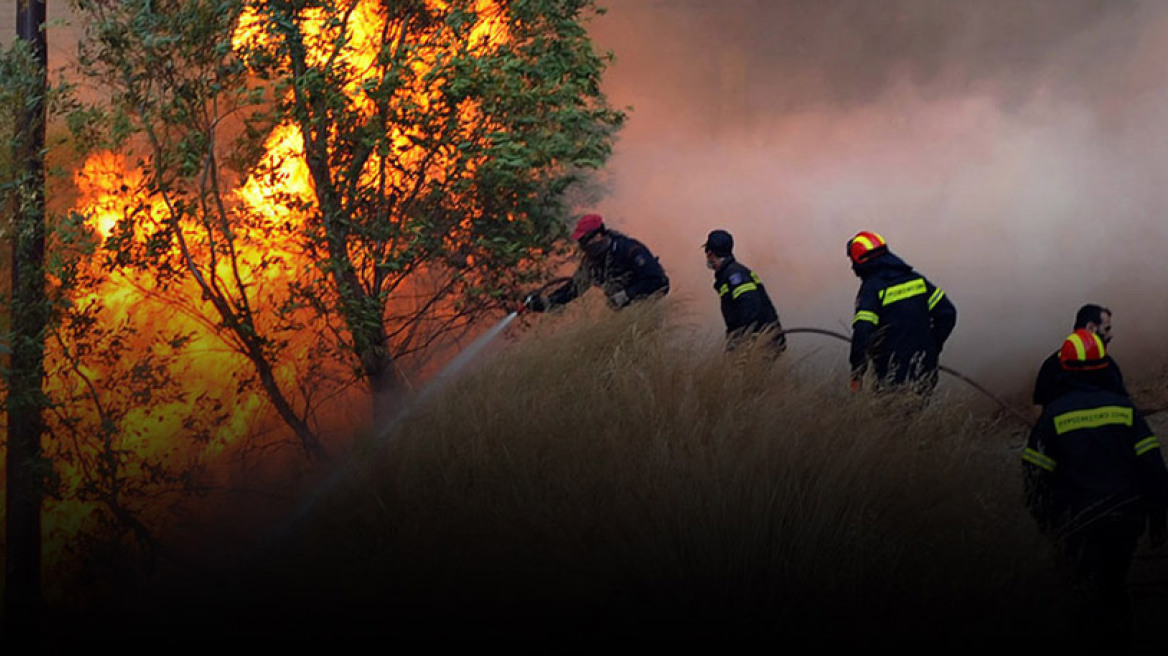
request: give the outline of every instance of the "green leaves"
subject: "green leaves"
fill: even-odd
[[[380,2],[357,0],[298,2],[270,0],[89,0],[81,4],[89,20],[81,58],[92,80],[109,92],[103,103],[76,114],[77,125],[101,125],[108,142],[127,152],[144,152],[144,211],[129,212],[105,240],[111,266],[151,267],[172,294],[196,281],[218,315],[206,318],[232,346],[278,358],[284,339],[270,332],[298,327],[336,334],[332,347],[347,352],[375,393],[393,384],[404,356],[423,366],[429,346],[498,309],[489,303],[548,273],[562,249],[567,194],[605,164],[624,115],[609,106],[599,87],[606,59],[595,52],[582,22],[596,7],[587,0],[500,0],[492,5],[469,0]],[[299,247],[301,277],[284,287],[265,288],[248,281],[259,275],[248,251],[260,245],[260,227]],[[244,207],[233,191],[250,179],[268,188],[261,208]],[[292,128],[299,138],[285,143],[293,150],[268,162],[265,153],[274,130]],[[308,172],[303,187],[290,188],[292,158]],[[285,320],[277,307],[315,312],[315,319]],[[273,229],[266,215],[287,217]]]

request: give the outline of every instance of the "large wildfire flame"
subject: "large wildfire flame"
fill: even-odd
[[[286,432],[259,386],[243,384],[253,373],[253,365],[216,331],[217,313],[192,280],[161,294],[154,272],[121,267],[105,274],[98,254],[84,265],[92,284],[72,297],[74,308],[93,308],[93,334],[134,341],[121,357],[77,358],[78,350],[88,348],[66,332],[49,343],[50,397],[71,404],[70,411],[83,416],[88,427],[69,424],[59,416],[51,417],[53,440],[92,438],[112,412],[106,405],[123,404],[116,435],[107,435],[106,449],[121,453],[122,475],[131,479],[146,473],[133,469],[141,462],[156,462],[179,469],[213,467],[236,444],[261,432]],[[299,131],[292,125],[279,125],[270,134],[258,172],[226,196],[242,212],[262,218],[247,222],[236,236],[238,274],[249,289],[249,300],[261,313],[286,299],[300,272],[309,267],[295,237],[306,215],[293,207],[312,207],[314,198]],[[80,199],[74,207],[101,240],[112,239],[129,216],[136,228],[133,239],[144,240],[167,219],[166,199],[142,193],[143,173],[119,156],[105,152],[91,157],[74,174]],[[321,361],[311,361],[322,328],[308,309],[291,318],[307,329],[280,335],[288,341],[284,359],[277,363],[276,377],[283,389],[296,390],[308,380],[306,371],[320,372]],[[70,538],[96,522],[101,502],[69,500],[46,503],[46,561],[61,555]],[[363,1],[349,23],[355,48],[346,51],[355,59],[347,63],[363,70],[377,65],[373,58],[383,25],[375,1]],[[64,487],[79,491],[98,475],[97,455],[53,463]],[[494,0],[481,0],[477,5],[478,22],[471,39],[494,43],[507,37]],[[181,390],[151,399],[125,398],[124,382],[143,376],[181,382]],[[308,44],[315,57],[325,57],[336,35],[320,27],[309,33]],[[253,15],[245,15],[236,32],[236,43],[264,38]],[[169,511],[161,498],[155,507],[139,505],[131,509],[145,524]],[[192,423],[218,411],[211,431],[192,440]],[[423,157],[423,152],[410,152],[410,134],[393,135],[402,157]],[[372,111],[354,90],[352,112]],[[343,362],[325,362],[340,377]],[[430,6],[441,10],[447,3],[431,0]],[[141,372],[147,359],[157,370]],[[416,101],[425,106],[427,99],[421,92]],[[233,266],[225,257],[217,266]]]

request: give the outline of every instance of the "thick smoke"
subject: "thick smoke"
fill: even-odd
[[[1158,374],[1162,365],[1160,328],[1168,324],[1168,302],[1159,291],[1168,265],[1160,265],[1168,236],[1168,133],[1168,2],[1124,0],[600,0],[608,12],[591,23],[596,45],[617,57],[604,79],[611,102],[631,112],[605,176],[610,188],[597,207],[613,225],[643,239],[662,257],[678,296],[712,334],[722,325],[698,243],[716,226],[732,231],[738,240],[737,255],[767,281],[787,327],[811,326],[847,331],[857,282],[844,261],[844,241],[858,229],[884,233],[896,252],[949,292],[959,309],[959,322],[942,362],[1005,392],[1025,391],[1040,359],[1059,344],[1082,302],[1100,302],[1115,310],[1113,353],[1131,376]],[[67,6],[49,2],[51,67],[63,66],[73,58]],[[814,336],[795,336],[792,348],[822,351],[842,362],[844,344]],[[0,28],[6,45],[14,32],[15,2],[0,0]]]
[[[893,250],[947,291],[959,309],[959,323],[941,362],[1007,394],[1027,393],[1040,360],[1062,342],[1081,303],[1096,302],[1113,307],[1115,331],[1112,351],[1130,379],[1158,374],[1166,306],[1160,285],[1168,277],[1162,251],[1168,244],[1168,123],[1168,3],[1085,0],[993,1],[930,0],[809,2],[797,0],[612,0],[591,28],[598,47],[616,55],[605,82],[612,103],[632,109],[606,174],[610,192],[598,206],[614,226],[642,239],[661,256],[678,294],[712,332],[722,325],[699,245],[710,228],[728,228],[738,240],[737,256],[768,282],[786,327],[812,326],[847,332],[857,283],[844,258],[844,243],[859,229],[872,229],[886,236]],[[843,363],[846,344],[798,335],[795,349],[830,351]]]

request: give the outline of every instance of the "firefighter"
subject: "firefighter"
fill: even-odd
[[[720,299],[720,307],[726,328],[726,349],[732,352],[746,337],[764,334],[768,341],[768,345],[775,356],[781,353],[786,349],[786,339],[776,310],[760,278],[750,269],[739,262],[733,254],[733,236],[725,230],[714,230],[709,233],[706,242],[702,244],[706,257],[707,267],[714,271],[714,288]]]
[[[847,254],[854,273],[862,282],[856,298],[852,329],[850,363],[852,368],[851,389],[858,390],[869,365],[873,365],[877,389],[908,388],[927,396],[936,385],[940,352],[956,324],[956,308],[944,292],[890,251],[883,237],[873,232],[861,231],[847,241]]]
[[[1087,632],[1082,638],[1091,640],[1092,653],[1122,653],[1131,621],[1126,579],[1134,551],[1146,529],[1153,548],[1163,547],[1168,523],[1168,477],[1158,440],[1110,370],[1114,365],[1106,356],[1103,338],[1084,327],[1066,337],[1057,355],[1066,382],[1043,410],[1031,432],[1022,456],[1027,508],[1042,531],[1055,542],[1071,571],[1076,588],[1085,595],[1082,617],[1075,619]]]
[[[1036,376],[1032,400],[1034,405],[1044,407],[1059,394],[1063,376],[1058,357],[1060,352],[1055,351],[1044,360]],[[1085,304],[1077,311],[1072,330],[1086,329],[1098,335],[1102,340],[1105,347],[1109,347],[1112,335],[1112,313],[1109,308],[1095,304]],[[1108,353],[1105,357],[1109,360],[1108,370],[1116,377],[1119,388],[1126,393],[1120,369]]]
[[[636,301],[664,296],[669,290],[669,280],[658,260],[643,243],[607,227],[599,214],[586,214],[579,219],[570,237],[576,242],[583,257],[572,278],[547,293],[533,292],[525,297],[524,304],[531,311],[542,312],[554,307],[567,304],[577,298],[591,287],[601,288],[611,308],[620,309]]]

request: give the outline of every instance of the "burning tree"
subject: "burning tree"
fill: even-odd
[[[543,275],[556,259],[569,189],[605,162],[624,115],[608,106],[599,86],[606,59],[595,53],[582,22],[595,7],[590,0],[408,0],[404,1],[80,0],[86,35],[80,53],[86,72],[106,96],[104,146],[122,157],[113,189],[98,185],[105,204],[83,206],[104,241],[105,268],[138,296],[194,319],[247,361],[266,397],[309,454],[322,450],[314,421],[324,387],[336,391],[355,379],[366,383],[375,407],[384,409],[402,396],[406,357],[418,365],[438,343],[473,328],[473,321],[504,309],[514,287]]]
[[[44,451],[36,455],[37,477],[50,482],[43,505],[49,596],[59,601],[79,581],[90,587],[125,589],[124,583],[149,576],[157,558],[183,562],[165,530],[190,530],[193,498],[226,488],[224,470],[259,452],[265,461],[292,434],[302,454],[322,455],[325,418],[358,382],[366,384],[375,409],[401,395],[406,373],[419,370],[434,348],[508,306],[508,290],[543,276],[561,251],[567,192],[604,162],[624,116],[608,106],[598,86],[606,60],[594,52],[581,22],[596,8],[589,1],[261,2],[237,0],[77,0],[73,6],[82,21],[80,107],[66,103],[77,156],[64,164],[73,174],[71,190],[55,189],[48,200],[73,211],[49,212],[44,238],[46,303],[22,307],[43,317]],[[16,98],[0,129],[19,119],[18,86],[9,83],[0,99]]]

